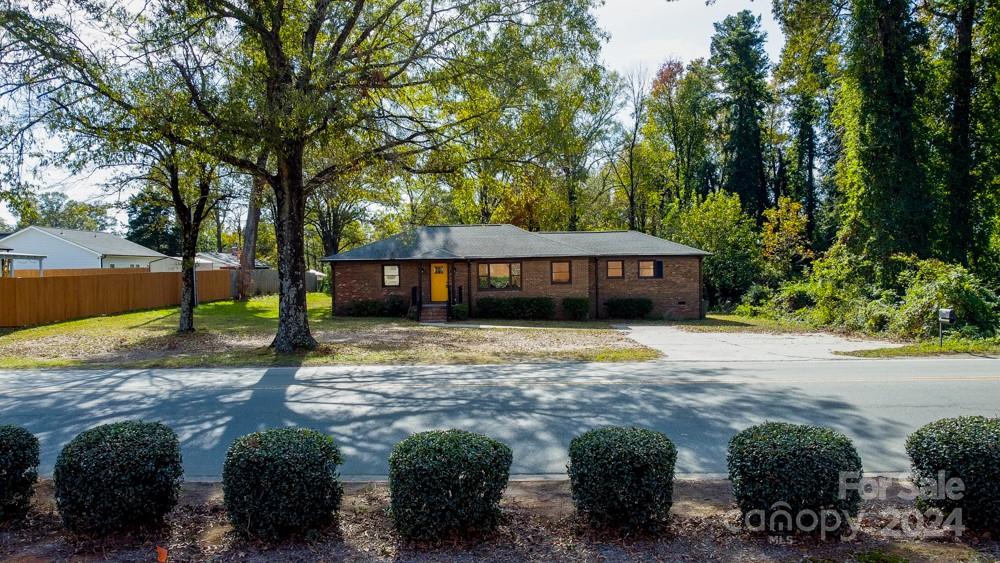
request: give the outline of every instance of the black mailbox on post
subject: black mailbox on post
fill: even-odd
[[[939,322],[942,324],[947,324],[949,325],[957,323],[957,316],[954,309],[947,308],[939,309]]]

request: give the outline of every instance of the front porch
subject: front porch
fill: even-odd
[[[453,306],[466,304],[468,292],[466,284],[462,283],[460,276],[463,269],[467,274],[470,270],[468,262],[444,261],[428,261],[419,263],[418,285],[411,288],[411,304],[417,321],[427,323],[445,323],[453,316]]]

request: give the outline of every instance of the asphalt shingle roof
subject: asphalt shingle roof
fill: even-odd
[[[130,256],[153,257],[163,257],[165,255],[110,233],[83,231],[68,229],[41,227],[34,227],[105,256]]]
[[[614,255],[703,255],[707,253],[655,237],[634,232],[586,233],[595,237],[580,237],[580,233],[533,233],[509,224],[497,225],[468,225],[420,227],[346,252],[326,257],[325,261],[410,260],[488,259],[501,258],[530,258]],[[629,248],[634,244],[639,248]]]
[[[562,231],[558,232],[543,232],[538,234],[555,241],[582,249],[590,256],[616,256],[627,255],[634,256],[648,255],[705,256],[709,253],[702,250],[650,235],[634,231],[604,231],[600,232],[578,231]]]

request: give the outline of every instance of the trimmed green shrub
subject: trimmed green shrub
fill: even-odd
[[[37,480],[37,468],[39,461],[39,443],[36,437],[23,428],[13,425],[1,425],[0,430],[0,523],[24,518],[30,506],[34,486]]]
[[[618,319],[639,319],[647,317],[651,312],[653,308],[653,303],[651,299],[645,298],[614,298],[606,301],[605,304],[609,318]]]
[[[771,531],[789,533],[797,529],[796,520],[801,511],[811,511],[819,516],[822,511],[836,511],[842,524],[846,524],[846,515],[856,516],[861,496],[855,489],[840,495],[841,472],[855,472],[860,479],[862,468],[861,460],[850,439],[833,429],[815,426],[769,422],[754,426],[736,434],[730,441],[727,460],[734,496],[739,507],[750,525]],[[813,521],[803,518],[803,525],[812,525]]]
[[[319,529],[330,523],[342,500],[343,490],[339,478],[338,468],[344,461],[332,437],[313,430],[294,428],[278,428],[254,433],[239,438],[229,447],[223,467],[223,486],[225,506],[231,523],[237,531],[246,536],[269,540]]]
[[[573,498],[578,510],[595,523],[617,526],[630,530],[635,529],[655,531],[666,521],[672,502],[674,471],[677,454],[676,446],[662,433],[640,428],[607,427],[590,431],[576,437],[570,442],[568,474],[570,478]]]
[[[349,315],[355,317],[377,317],[382,316],[383,310],[383,305],[382,301],[371,299],[353,301],[349,307]]]
[[[924,510],[932,508],[940,509],[946,518],[954,509],[961,509],[962,524],[973,529],[1000,529],[1000,418],[987,418],[982,415],[943,419],[926,425],[909,436],[906,443],[906,450],[911,460],[914,483],[921,487],[937,483],[941,489],[952,479],[960,479],[965,486],[960,498],[918,498],[918,507]],[[937,481],[943,475],[944,483]]]
[[[79,434],[64,447],[57,459],[54,470],[55,499],[64,524],[69,530],[76,533],[99,534],[159,525],[176,504],[183,473],[179,441],[172,429],[158,422],[127,421],[98,426]]]
[[[398,295],[389,295],[383,303],[383,308],[382,313],[387,317],[401,318],[406,316],[409,306],[408,300]]]
[[[459,430],[420,432],[396,444],[389,458],[389,471],[390,505],[396,528],[406,538],[420,540],[435,540],[449,535],[470,532],[486,532],[494,529],[500,514],[499,503],[509,477],[513,454],[507,445],[483,435]]]
[[[578,321],[585,321],[589,318],[590,310],[590,302],[589,298],[579,298],[567,297],[562,300],[562,307],[564,312],[570,319]]]
[[[547,320],[555,317],[555,302],[552,298],[544,297],[511,297],[507,298],[495,297],[484,297],[477,300],[476,309],[477,317],[482,318],[525,320]]]
[[[451,315],[454,320],[463,321],[469,319],[469,308],[468,304],[458,304],[451,307]]]

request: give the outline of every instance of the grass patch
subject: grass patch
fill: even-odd
[[[687,321],[671,321],[666,324],[692,332],[742,332],[778,334],[785,333],[794,333],[815,332],[816,328],[803,323],[759,317],[750,317],[731,314],[709,314],[703,319]]]
[[[327,365],[350,364],[475,364],[556,361],[590,361],[613,362],[642,361],[660,357],[658,352],[640,345],[604,323],[579,323],[552,321],[511,322],[510,327],[489,321],[498,328],[482,329],[449,325],[429,326],[402,319],[332,317],[329,295],[309,294],[308,311],[313,333],[320,345],[315,351],[299,354],[276,354],[269,346],[276,329],[278,313],[276,296],[256,298],[246,302],[227,301],[203,304],[195,310],[195,334],[177,334],[178,314],[176,308],[142,311],[0,332],[0,367],[14,369],[76,367],[101,368],[152,368]]]
[[[991,339],[946,339],[941,347],[937,340],[922,341],[905,345],[898,347],[882,348],[844,352],[834,352],[839,355],[869,358],[924,357],[966,354],[971,355],[996,356],[1000,355],[1000,339],[995,338]]]

